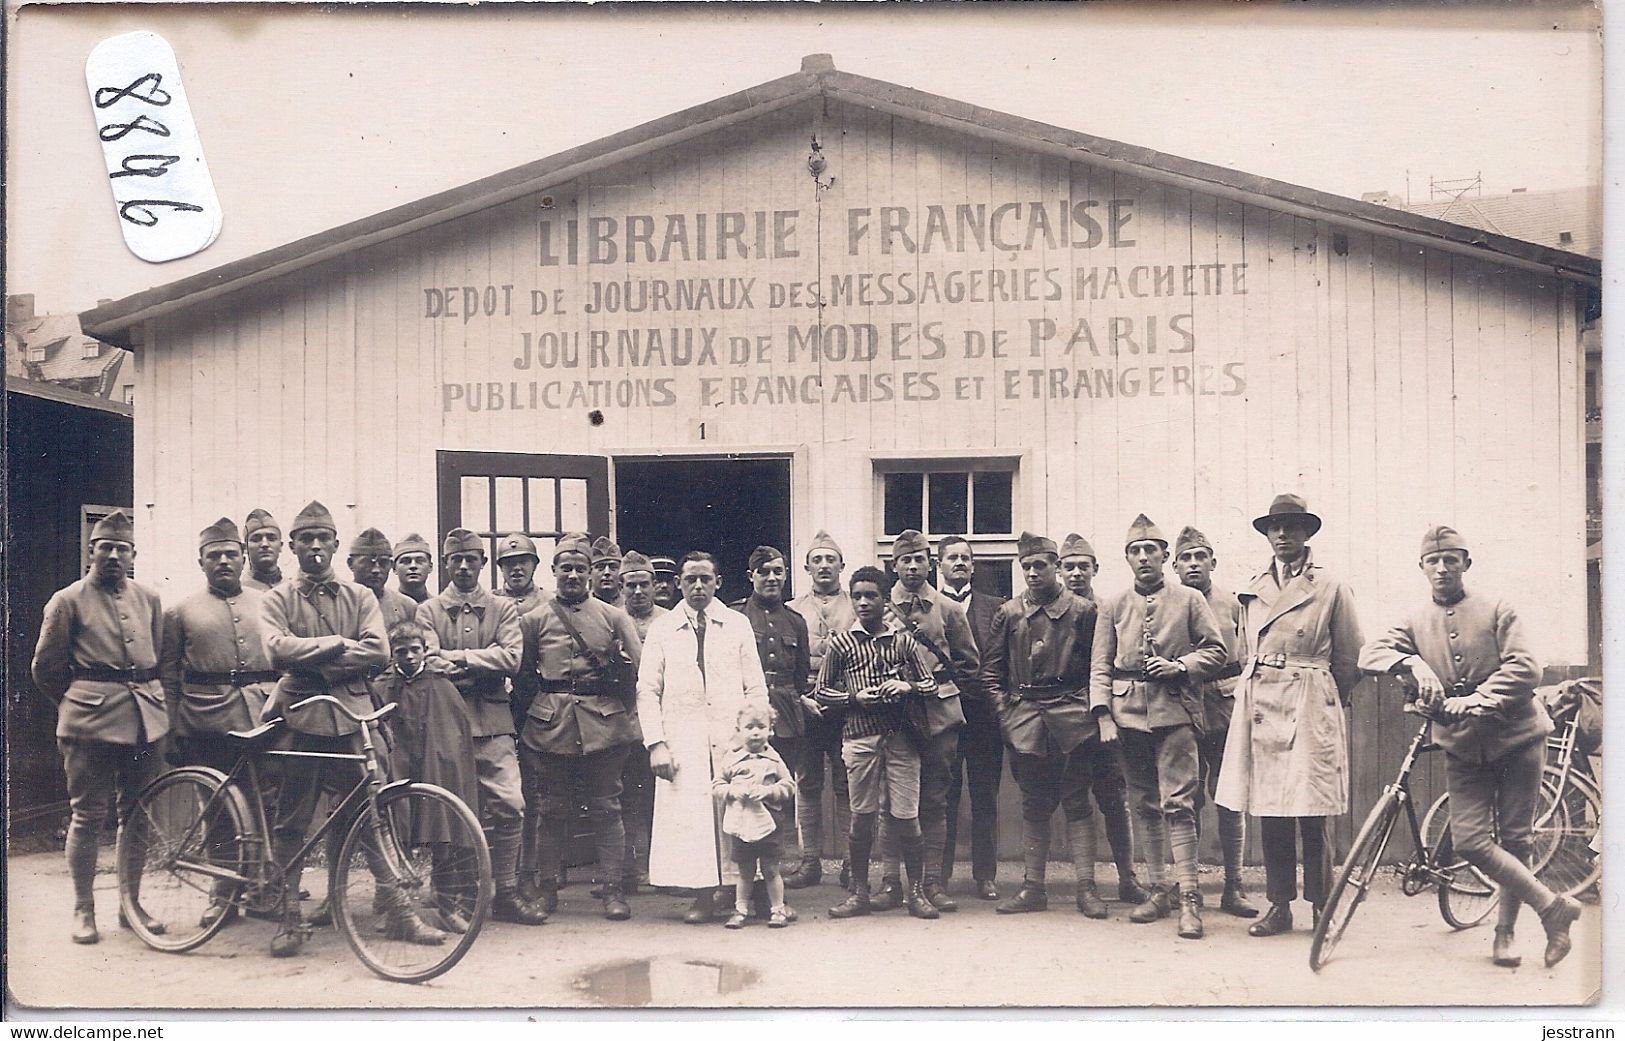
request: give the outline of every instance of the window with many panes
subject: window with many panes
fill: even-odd
[[[877,553],[883,561],[890,561],[892,540],[904,530],[915,529],[924,533],[935,547],[945,535],[963,535],[971,542],[977,562],[976,586],[1008,597],[1012,589],[1010,562],[1014,557],[1016,534],[1015,498],[1017,477],[1016,460],[1008,458],[942,460],[880,460],[875,463],[877,517]]]
[[[497,541],[505,534],[520,532],[530,536],[535,543],[541,563],[550,562],[557,539],[567,532],[583,532],[589,529],[588,484],[585,478],[464,475],[460,479],[462,525],[480,535],[486,542],[493,586],[498,586],[495,562]]]

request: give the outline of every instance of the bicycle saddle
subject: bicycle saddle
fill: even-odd
[[[284,722],[280,716],[246,731],[228,731],[227,736],[250,744],[250,745],[261,742],[275,731]]]

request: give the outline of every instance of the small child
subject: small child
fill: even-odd
[[[728,929],[741,929],[748,920],[752,887],[759,867],[771,902],[769,928],[785,928],[793,918],[785,901],[785,888],[778,864],[783,852],[782,827],[775,809],[782,809],[794,795],[793,775],[769,741],[772,731],[772,709],[766,701],[749,701],[737,714],[738,747],[727,753],[714,784],[714,794],[725,799],[722,824],[724,832],[733,838],[733,859],[739,870],[735,896],[735,911],[725,924]]]
[[[400,706],[390,718],[391,744],[388,763],[392,777],[440,785],[473,809],[479,806],[478,776],[469,714],[464,698],[442,673],[426,667],[427,643],[423,628],[409,619],[390,626],[387,633],[394,661],[374,682],[373,690],[379,704],[396,703]],[[435,844],[434,867],[441,914],[445,926],[460,933],[466,929],[466,908],[470,900],[466,862],[470,852],[460,853],[445,846],[456,834],[444,820],[425,819],[414,822],[414,842]]]

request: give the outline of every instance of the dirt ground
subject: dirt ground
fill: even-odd
[[[1308,968],[1307,905],[1297,933],[1265,940],[1246,936],[1246,921],[1208,910],[1204,941],[1180,940],[1172,920],[1146,925],[1128,923],[1126,906],[1112,903],[1108,921],[1087,921],[1073,909],[1071,869],[1052,865],[1050,912],[1004,917],[956,884],[961,910],[934,922],[910,920],[904,911],[838,922],[824,912],[842,897],[834,883],[790,894],[801,921],[773,932],[758,922],[738,932],[681,924],[686,898],[645,892],[632,898],[633,921],[606,923],[583,883],[566,887],[559,912],[542,928],[489,924],[467,957],[444,977],[418,986],[389,983],[368,973],[332,929],[319,930],[301,957],[283,961],[266,956],[273,925],[240,919],[196,952],[174,956],[152,951],[116,925],[116,893],[107,850],[97,892],[102,943],[86,948],[68,942],[70,887],[60,852],[14,856],[8,863],[9,996],[21,1006],[118,1008],[279,1007],[299,1008],[656,1007],[1343,1005],[1568,1005],[1594,1001],[1601,979],[1601,914],[1591,905],[1575,928],[1576,949],[1560,967],[1543,969],[1540,925],[1527,909],[1518,932],[1524,966],[1512,971],[1491,965],[1489,925],[1457,934],[1443,923],[1432,892],[1408,899],[1390,884],[1366,901],[1330,964],[1318,975]],[[1217,904],[1218,875],[1203,872],[1209,905]],[[1004,865],[1001,887],[1012,892],[1019,865]],[[1113,871],[1101,869],[1102,895],[1116,895]]]

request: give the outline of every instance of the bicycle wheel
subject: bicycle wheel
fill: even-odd
[[[1572,772],[1559,791],[1560,772],[1549,767],[1543,775],[1536,807],[1532,844],[1531,866],[1537,878],[1554,891],[1563,895],[1574,896],[1591,886],[1600,875],[1600,856],[1590,847],[1600,825],[1601,801],[1599,792],[1589,779]]]
[[[1429,809],[1423,820],[1422,829],[1426,858],[1438,874],[1438,901],[1441,915],[1450,926],[1458,930],[1470,928],[1481,923],[1497,905],[1500,896],[1498,887],[1477,869],[1455,854],[1451,837],[1449,815],[1449,798],[1448,794],[1439,797]]]
[[[421,782],[391,787],[379,795],[377,821],[369,809],[357,815],[349,826],[332,872],[335,922],[358,958],[378,975],[399,982],[423,982],[449,970],[468,952],[484,923],[494,891],[490,855],[479,821],[465,803],[442,788]],[[411,915],[448,933],[443,943],[435,945],[416,944],[402,937],[401,921]]]
[[[1386,792],[1367,816],[1337,876],[1313,933],[1310,954],[1310,967],[1316,972],[1326,963],[1370,888],[1378,868],[1378,863],[1401,811],[1399,795],[1391,790]]]
[[[235,786],[225,786],[225,776],[214,769],[194,767],[169,771],[152,782],[138,797],[136,806],[120,831],[116,856],[121,909],[132,931],[151,948],[171,953],[192,950],[208,940],[226,923],[225,914],[205,915],[212,904],[234,906],[251,876],[262,845],[251,829],[253,818],[242,795]]]

